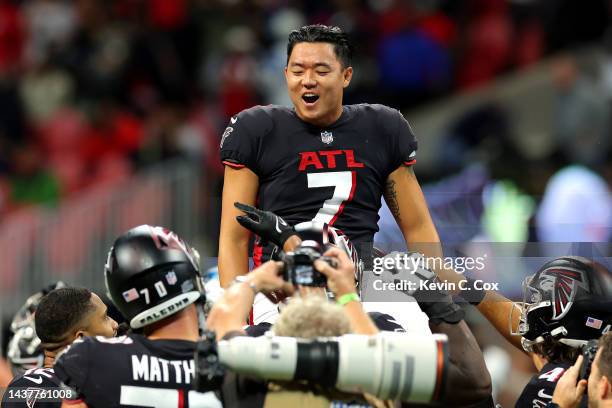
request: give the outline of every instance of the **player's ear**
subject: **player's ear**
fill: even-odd
[[[284,70],[284,74],[287,81],[288,79],[288,68],[289,67],[285,66]]]
[[[612,384],[608,378],[604,375],[602,375],[599,380],[597,390],[598,397],[603,400],[612,397]]]
[[[350,67],[345,68],[343,74],[343,86],[344,88],[348,87],[352,78],[353,72],[353,68],[349,66]]]

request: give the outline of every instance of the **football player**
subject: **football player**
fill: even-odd
[[[129,323],[131,328],[143,332],[113,338],[91,337],[75,343],[57,361],[54,367],[58,377],[77,394],[76,398],[63,404],[70,407],[163,406],[192,406],[221,407],[221,403],[213,393],[199,393],[190,390],[195,368],[193,359],[195,343],[199,336],[199,318],[203,319],[204,290],[195,251],[173,232],[163,228],[144,225],[130,230],[116,239],[109,253],[105,270],[105,282],[113,303]]]
[[[36,334],[34,314],[42,298],[51,291],[66,286],[64,282],[59,281],[48,286],[30,296],[15,315],[11,323],[10,329],[13,334],[9,341],[7,349],[7,355],[14,376],[20,375],[29,369],[42,367],[44,358],[44,353],[41,342]]]
[[[517,402],[517,407],[530,406],[543,406],[551,400],[556,383],[567,369],[571,367],[580,353],[580,348],[586,345],[589,340],[597,339],[612,328],[612,274],[600,265],[581,257],[561,257],[545,264],[535,275],[527,278],[524,287],[524,297],[518,331],[522,338],[523,348],[534,355],[534,360],[540,371],[526,386]]]
[[[351,82],[353,71],[351,65],[352,47],[346,34],[336,27],[313,25],[294,30],[288,38],[285,78],[293,109],[280,106],[252,107],[232,117],[222,136],[220,157],[225,166],[219,250],[219,269],[221,285],[225,288],[239,274],[247,274],[249,234],[234,218],[242,214],[233,206],[235,202],[258,206],[275,213],[292,225],[310,221],[329,224],[342,229],[358,248],[363,244],[371,244],[376,231],[381,197],[384,196],[410,248],[431,256],[441,256],[439,237],[433,224],[424,198],[411,166],[415,163],[417,142],[411,127],[399,111],[385,106],[367,104],[343,105],[343,91]],[[273,246],[259,241],[252,252],[255,266],[268,258]],[[288,235],[280,244],[290,249],[295,246],[294,237]]]
[[[63,287],[54,290],[45,295],[37,305],[34,317],[37,334],[44,352],[44,361],[41,367],[29,369],[22,374],[13,379],[3,397],[2,407],[30,407],[34,406],[53,407],[61,406],[60,394],[54,397],[50,393],[47,397],[39,391],[59,391],[61,383],[52,367],[57,355],[75,340],[88,336],[114,336],[119,325],[107,315],[107,308],[99,297],[87,289],[81,288]],[[37,399],[45,396],[45,402],[36,403]]]
[[[477,307],[480,311],[507,340],[531,356],[539,372],[526,386],[517,402],[516,407],[543,407],[551,400],[556,383],[566,370],[573,364],[580,352],[580,348],[590,340],[598,338],[612,328],[612,274],[602,264],[580,257],[564,256],[545,263],[534,275],[527,277],[523,283],[524,298],[522,303],[515,303],[494,291],[481,291],[473,290],[473,281],[468,280],[466,284],[469,289],[462,291],[460,295]]]

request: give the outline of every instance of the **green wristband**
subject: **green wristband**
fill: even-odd
[[[355,293],[350,293],[343,295],[337,300],[337,304],[343,306],[347,304],[352,301],[356,301],[359,302],[360,300],[359,296]]]

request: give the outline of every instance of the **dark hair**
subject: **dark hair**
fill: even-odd
[[[612,332],[608,332],[603,335],[599,340],[598,348],[601,350],[599,358],[597,364],[602,376],[606,376],[610,382],[612,379]]]
[[[571,347],[551,338],[546,338],[543,342],[533,345],[532,348],[535,353],[546,358],[550,363],[568,363],[572,364],[580,354],[580,349],[578,348]]]
[[[318,24],[312,25],[304,26],[297,30],[293,30],[288,36],[287,53],[287,63],[294,47],[297,43],[306,42],[314,43],[319,42],[328,43],[333,45],[335,54],[345,68],[351,65],[352,56],[353,52],[353,48],[349,41],[347,34],[342,31],[338,26],[329,26]]]
[[[35,325],[36,333],[43,343],[61,343],[65,341],[68,334],[81,322],[84,317],[94,309],[91,299],[92,292],[84,288],[67,287],[57,289],[50,292],[42,298],[35,313]]]

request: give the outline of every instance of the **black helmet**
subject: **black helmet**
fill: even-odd
[[[55,289],[66,287],[65,282],[59,281],[46,287],[30,296],[25,303],[14,316],[10,327],[12,334],[7,347],[7,357],[10,363],[12,371],[15,376],[23,373],[29,369],[42,367],[44,358],[44,353],[41,341],[36,334],[35,329],[34,314],[41,300],[46,294]]]
[[[530,352],[533,344],[541,343],[548,339],[553,339],[572,347],[580,347],[592,339],[596,339],[611,329],[612,319],[612,274],[599,263],[580,257],[564,256],[546,263],[533,275],[526,278],[523,284],[524,299],[518,333],[523,337],[523,347]]]
[[[105,282],[109,296],[133,329],[137,329],[159,321],[181,310],[199,300],[205,301],[204,289],[199,270],[199,257],[196,251],[188,245],[172,231],[161,227],[143,225],[130,230],[116,239],[109,253],[105,269]]]

